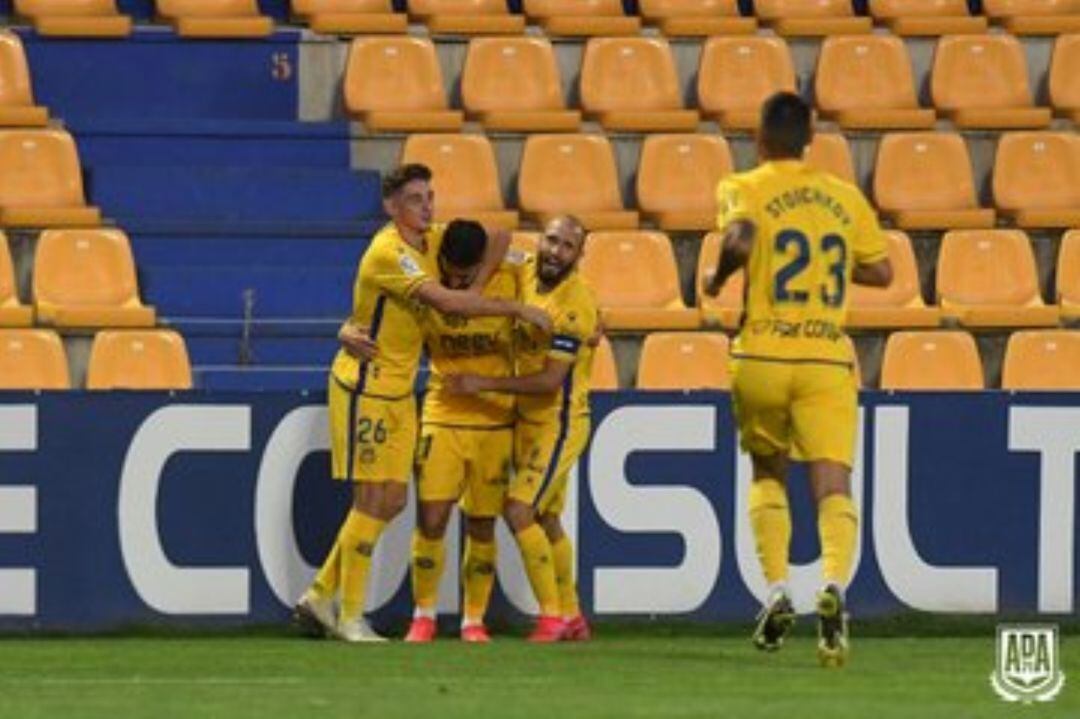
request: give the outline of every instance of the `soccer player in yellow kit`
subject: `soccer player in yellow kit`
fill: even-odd
[[[450,290],[439,283],[436,259],[445,229],[433,223],[434,203],[430,171],[425,165],[404,165],[384,178],[382,189],[384,208],[392,220],[374,236],[361,261],[354,291],[353,313],[339,334],[343,346],[334,359],[329,378],[328,397],[333,477],[353,483],[353,504],[321,569],[295,608],[294,616],[304,627],[352,642],[384,640],[362,618],[372,553],[384,528],[405,506],[417,435],[417,419],[414,386],[422,345],[421,322],[429,307],[445,313],[467,316],[511,316],[547,327],[551,322],[544,312],[512,301],[483,297],[474,291]],[[378,345],[375,359],[360,359],[364,332]],[[501,258],[496,248],[486,259],[478,282],[485,281]],[[340,591],[340,608],[335,618],[333,602]]]
[[[483,621],[493,585],[496,555],[495,522],[501,511],[512,462],[514,414],[514,397],[502,394],[459,395],[447,391],[445,376],[469,372],[500,377],[512,375],[512,321],[503,317],[466,318],[430,311],[422,324],[431,370],[423,405],[420,438],[416,455],[416,473],[419,502],[417,524],[412,541],[412,582],[415,611],[406,642],[428,642],[435,639],[438,590],[444,563],[444,535],[454,504],[460,500],[467,536],[462,565],[464,595],[461,637],[466,642],[486,642],[490,640]],[[468,288],[474,281],[484,255],[487,239],[484,229],[475,222],[456,220],[449,225],[438,256],[441,281],[449,288]],[[511,300],[518,298],[519,270],[524,260],[523,254],[512,249],[501,267],[482,289],[483,296]]]
[[[843,665],[848,649],[844,588],[850,578],[859,520],[850,493],[850,474],[856,434],[857,398],[853,350],[843,331],[850,282],[885,287],[893,276],[885,242],[872,209],[857,187],[810,167],[800,159],[812,136],[810,107],[796,95],[779,92],[764,103],[758,140],[759,168],[727,177],[718,186],[719,227],[723,230],[723,249],[715,272],[707,279],[705,291],[715,297],[726,278],[745,265],[747,276],[744,317],[732,350],[732,399],[743,450],[752,454],[753,478],[749,499],[752,529],[769,590],[752,639],[761,650],[778,650],[795,617],[787,586],[791,524],[786,487],[789,456],[808,462],[811,488],[817,507],[824,584],[817,596],[819,660],[826,666]]]
[[[564,505],[568,475],[588,443],[591,430],[588,392],[594,349],[591,342],[598,330],[599,316],[594,296],[575,269],[583,251],[585,230],[577,219],[565,215],[549,222],[539,243],[536,258],[525,265],[521,301],[546,309],[555,323],[552,331],[537,330],[518,324],[515,348],[516,377],[456,376],[450,381],[453,389],[460,392],[505,392],[517,395],[518,420],[515,427],[515,471],[504,506],[503,517],[514,533],[531,586],[540,607],[540,616],[529,640],[540,642],[589,639],[589,629],[580,611],[573,571],[573,548],[558,519]]]

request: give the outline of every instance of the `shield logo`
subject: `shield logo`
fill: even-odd
[[[1065,676],[1059,662],[1058,626],[1054,625],[1021,625],[1015,624],[997,626],[996,668],[990,677],[991,686],[1004,701],[1026,703],[1051,701],[1058,695],[1065,683]]]

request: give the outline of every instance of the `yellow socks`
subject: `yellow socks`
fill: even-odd
[[[854,504],[850,497],[842,494],[831,494],[822,499],[818,506],[818,527],[822,552],[823,576],[825,583],[832,583],[841,588],[846,586],[850,578],[858,528],[858,519]]]
[[[335,542],[323,563],[314,580],[311,589],[320,599],[330,599],[335,595],[339,587],[340,571],[340,559],[341,555],[339,542],[335,538]]]
[[[366,587],[373,553],[379,537],[386,525],[383,521],[352,509],[342,527],[338,536],[338,542],[341,566],[340,573],[341,602],[340,615],[341,621],[351,621],[359,618],[363,611]]]
[[[496,546],[495,542],[481,542],[467,536],[462,564],[463,600],[463,624],[482,624],[489,602],[495,579]]]
[[[778,481],[769,479],[752,481],[749,493],[749,513],[759,559],[766,579],[770,586],[786,581],[788,576],[789,560],[789,549],[792,531],[792,524],[785,485]]]
[[[444,563],[444,542],[442,538],[429,539],[418,529],[413,532],[412,547],[411,577],[413,596],[417,615],[434,617],[437,609],[438,590]]]
[[[580,613],[580,609],[574,573],[574,557],[573,548],[568,536],[564,534],[555,542],[551,544],[552,548],[560,607],[562,616],[567,619],[577,617]]]
[[[541,616],[560,617],[559,597],[551,546],[542,528],[535,523],[515,535],[522,557],[524,566],[532,589],[540,607]]]

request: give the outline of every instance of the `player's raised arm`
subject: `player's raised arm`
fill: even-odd
[[[511,234],[505,230],[495,230],[487,233],[487,239],[484,256],[476,275],[468,289],[475,293],[481,293],[491,278],[497,271],[505,258],[511,242]]]
[[[511,300],[485,297],[468,290],[451,290],[434,281],[428,280],[418,287],[414,294],[416,299],[445,314],[454,314],[466,317],[491,316],[502,316],[513,317],[534,325],[545,331],[550,331],[552,325],[551,318],[542,309]]]

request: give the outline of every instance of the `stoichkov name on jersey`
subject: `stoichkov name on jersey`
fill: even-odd
[[[990,676],[990,682],[995,692],[1005,701],[1026,703],[1051,701],[1058,695],[1065,683],[1065,675],[1060,665],[1060,658],[1057,625],[1024,624],[1011,624],[997,626],[997,659],[995,669]]]

